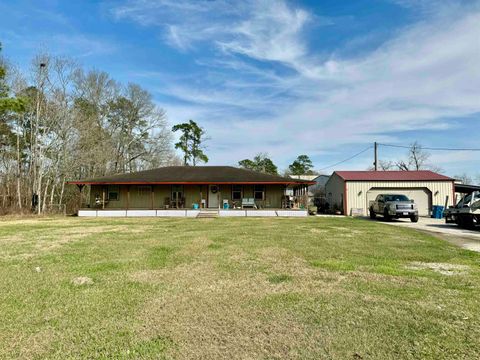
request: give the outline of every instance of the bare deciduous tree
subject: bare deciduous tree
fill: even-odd
[[[441,172],[441,168],[430,163],[429,161],[430,157],[430,153],[423,149],[421,145],[416,140],[409,148],[406,159],[401,159],[396,161],[388,160],[379,160],[378,165],[378,169],[382,171],[396,170],[407,171],[429,170],[437,172]],[[369,170],[374,170],[374,168],[370,166]]]
[[[37,213],[45,212],[49,207],[77,203],[78,191],[64,186],[67,179],[93,177],[118,172],[142,170],[178,161],[173,152],[171,133],[167,127],[164,111],[155,105],[150,94],[135,83],[123,86],[111,78],[107,73],[95,70],[86,72],[70,59],[43,54],[34,58],[30,73],[25,75],[12,67],[8,67],[8,95],[13,99],[15,95],[26,100],[21,112],[9,111],[0,111],[0,211],[25,211],[34,208]]]

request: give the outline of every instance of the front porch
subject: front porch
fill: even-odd
[[[229,210],[255,210],[306,209],[308,205],[307,186],[302,184],[288,187],[280,184],[210,184],[186,185],[181,184],[149,185],[112,185],[92,185],[90,191],[87,202],[81,205],[80,209],[93,211],[104,210],[137,211],[161,211],[178,210],[182,211],[206,209]],[[287,194],[287,189],[291,189],[290,193],[294,195]]]

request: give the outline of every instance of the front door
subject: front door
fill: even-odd
[[[218,208],[219,204],[219,192],[218,194],[219,189],[217,185],[209,185],[208,202],[208,207],[211,208]]]

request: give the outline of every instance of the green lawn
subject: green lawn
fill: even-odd
[[[161,358],[332,359],[480,359],[480,254],[459,249],[441,240],[409,229],[361,220],[344,218],[266,219],[95,219],[75,218],[17,219],[0,219],[0,358],[47,358],[62,359],[75,358],[156,359]]]

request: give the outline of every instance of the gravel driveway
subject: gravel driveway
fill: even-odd
[[[394,219],[389,222],[383,220],[381,216],[376,219],[368,221],[379,221],[392,226],[401,226],[413,228],[435,234],[436,235],[454,244],[466,249],[478,252],[480,252],[480,230],[468,230],[459,228],[456,224],[446,224],[444,219],[437,219],[421,217],[417,223],[413,223],[408,219]]]

